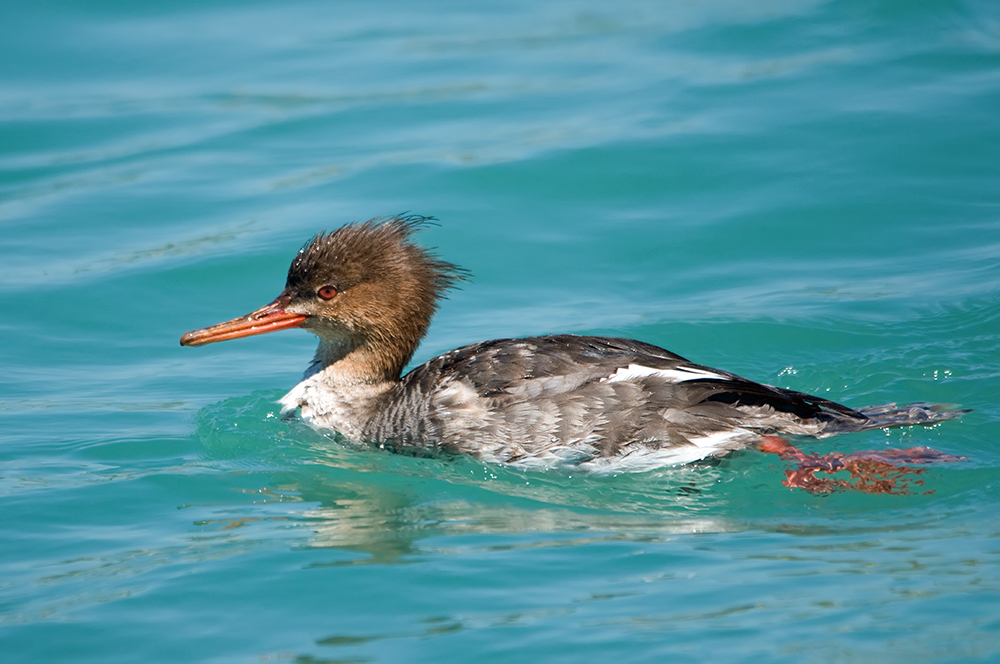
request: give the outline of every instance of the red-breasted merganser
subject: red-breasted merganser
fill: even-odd
[[[241,318],[184,334],[180,345],[196,346],[296,327],[310,331],[321,339],[315,356],[302,381],[280,401],[286,414],[297,409],[315,427],[335,430],[348,439],[376,444],[397,451],[422,450],[469,454],[485,461],[532,466],[577,465],[592,469],[635,471],[686,463],[754,445],[780,435],[824,436],[879,428],[933,424],[964,413],[924,403],[852,409],[823,398],[753,382],[732,373],[700,365],[651,344],[629,339],[566,335],[492,340],[456,349],[401,375],[427,329],[439,299],[465,272],[413,243],[411,236],[428,218],[407,216],[351,224],[311,239],[292,261],[284,290],[273,302]]]

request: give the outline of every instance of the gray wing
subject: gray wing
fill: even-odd
[[[500,461],[511,461],[542,456],[578,460],[625,455],[635,446],[666,448],[720,443],[722,448],[740,447],[760,435],[775,433],[821,436],[865,428],[871,421],[861,413],[822,398],[756,383],[730,373],[698,365],[656,346],[628,339],[563,335],[517,339],[500,339],[461,348],[434,359],[409,373],[387,397],[386,406],[365,433],[368,440],[391,441],[403,447],[434,447]]]

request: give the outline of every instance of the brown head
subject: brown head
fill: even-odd
[[[307,329],[321,338],[318,356],[326,364],[346,359],[344,367],[357,381],[396,380],[427,330],[438,299],[457,280],[464,278],[465,273],[453,264],[439,260],[424,249],[412,243],[410,236],[430,218],[405,216],[347,225],[331,233],[320,233],[302,248],[291,264],[284,290],[273,302],[243,317],[185,334],[180,345],[195,346],[295,327]]]

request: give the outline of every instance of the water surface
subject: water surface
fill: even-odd
[[[119,3],[63,0],[7,8],[0,29],[0,368],[0,644],[6,662],[141,662],[664,661],[987,662],[1000,656],[1000,187],[1000,10],[993,2],[592,2],[420,3],[303,2]],[[300,330],[190,350],[176,345],[181,333],[248,312],[277,295],[294,252],[318,230],[404,210],[437,217],[421,240],[475,275],[445,302],[414,362],[486,338],[563,332],[622,335],[659,344],[698,362],[858,406],[897,401],[954,402],[975,412],[934,428],[862,433],[809,444],[818,453],[927,445],[967,460],[930,469],[924,495],[811,494],[782,487],[786,463],[751,451],[711,464],[611,477],[522,472],[467,460],[413,459],[341,444],[296,421],[280,420],[275,400],[298,381],[316,341]]]

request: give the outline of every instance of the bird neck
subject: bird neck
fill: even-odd
[[[387,384],[394,384],[399,381],[403,369],[415,350],[417,344],[394,343],[390,343],[385,340],[371,339],[358,340],[342,339],[333,340],[321,338],[314,359],[306,376],[322,372],[326,382],[342,386]]]

